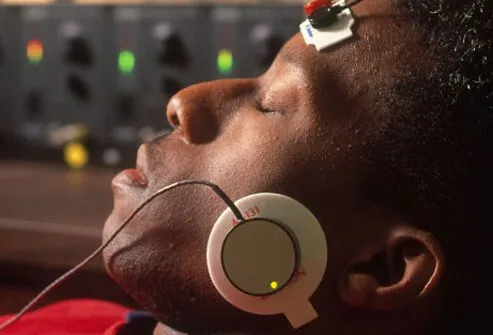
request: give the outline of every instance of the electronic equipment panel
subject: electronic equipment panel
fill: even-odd
[[[75,141],[90,145],[91,162],[115,165],[135,157],[135,150],[141,143],[170,130],[166,115],[166,107],[172,96],[183,88],[205,81],[238,77],[255,77],[266,71],[285,42],[296,33],[303,18],[301,5],[223,5],[205,4],[193,5],[153,4],[131,5],[95,5],[54,4],[26,6],[0,6],[0,123],[15,140],[23,144],[19,156],[30,155],[25,148],[63,151],[66,144]]]

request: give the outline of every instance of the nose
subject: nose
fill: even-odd
[[[191,86],[179,92],[171,98],[168,104],[167,111],[167,117],[170,124],[176,131],[182,135],[184,140],[190,144],[202,144],[213,141],[227,124],[230,114],[239,112],[241,105],[248,100],[244,98],[250,96],[254,89],[255,85],[254,80],[221,80],[203,83]]]

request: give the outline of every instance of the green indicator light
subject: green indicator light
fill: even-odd
[[[272,281],[270,285],[270,287],[273,289],[271,290],[276,290],[278,287],[278,283],[276,281]]]
[[[220,49],[217,59],[217,65],[218,71],[222,74],[229,74],[232,72],[234,63],[233,56],[230,50],[222,49],[221,51]]]
[[[130,51],[126,50],[124,50],[119,53],[118,60],[118,65],[121,72],[125,74],[129,74],[130,73],[134,70],[135,66],[135,58],[134,54]]]

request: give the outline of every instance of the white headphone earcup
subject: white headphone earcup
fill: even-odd
[[[236,227],[237,221],[231,210],[227,209],[218,219],[211,232],[207,248],[207,263],[210,277],[214,285],[221,295],[230,303],[240,309],[253,314],[264,315],[284,314],[291,323],[294,328],[298,328],[318,317],[309,300],[320,284],[326,269],[327,259],[327,246],[324,232],[315,216],[301,203],[284,195],[268,193],[261,193],[248,196],[239,200],[235,203],[246,219],[261,218],[277,223],[291,232],[297,247],[297,266],[290,282],[284,287],[270,295],[246,293],[244,289],[240,289],[230,279],[224,266],[223,251],[225,243],[232,230]],[[246,233],[243,241],[241,236],[235,238],[245,245],[250,244],[255,247],[255,236]],[[245,253],[238,260],[239,265],[248,262]],[[269,245],[268,241],[262,241],[262,246]],[[275,237],[275,241],[284,241],[284,238],[279,239]],[[283,250],[290,250],[286,243]],[[273,243],[271,249],[275,250],[277,246]],[[265,261],[259,268],[265,268]],[[227,262],[234,264],[234,259]],[[255,263],[248,266],[255,268]],[[269,254],[265,249],[262,253]],[[265,278],[270,278],[268,274]]]
[[[247,294],[259,296],[269,296],[288,285],[297,268],[298,252],[297,242],[288,229],[281,224],[263,219],[251,219],[232,228],[224,241],[221,253],[223,269],[231,283],[238,289]]]

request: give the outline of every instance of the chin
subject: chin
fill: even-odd
[[[193,255],[192,260],[182,266],[175,265],[180,261],[173,257],[173,250],[163,252],[163,245],[156,241],[160,239],[149,238],[143,243],[124,243],[116,239],[114,245],[104,253],[104,259],[107,270],[112,279],[145,310],[153,314],[157,321],[166,325],[175,330],[186,333],[212,333],[220,331],[235,331],[239,325],[246,325],[253,326],[252,322],[256,317],[242,312],[223,300],[213,286],[207,272],[205,257],[203,264],[199,261],[201,257]]]
[[[205,333],[214,332],[227,321],[227,315],[231,315],[222,311],[214,296],[216,294],[208,284],[209,277],[193,275],[184,275],[181,268],[173,265],[164,258],[160,259],[146,248],[133,247],[110,256],[111,260],[108,271],[110,275],[117,284],[144,309],[152,314],[156,320],[175,330],[186,333]]]
[[[184,235],[182,231],[169,227],[183,227],[183,224],[173,223],[164,223],[160,226],[153,224],[154,219],[143,221],[143,217],[136,217],[138,221],[129,225],[128,229],[124,229],[108,246],[103,252],[103,258],[107,272],[116,283],[144,309],[153,314],[156,319],[174,329],[185,332],[201,332],[216,324],[210,320],[216,320],[214,306],[216,306],[215,291],[209,278],[206,265],[205,250],[200,244],[200,237],[190,233]],[[114,211],[107,219],[103,232],[103,242],[108,240],[121,223],[120,212]],[[138,229],[144,227],[156,227],[150,230]]]

